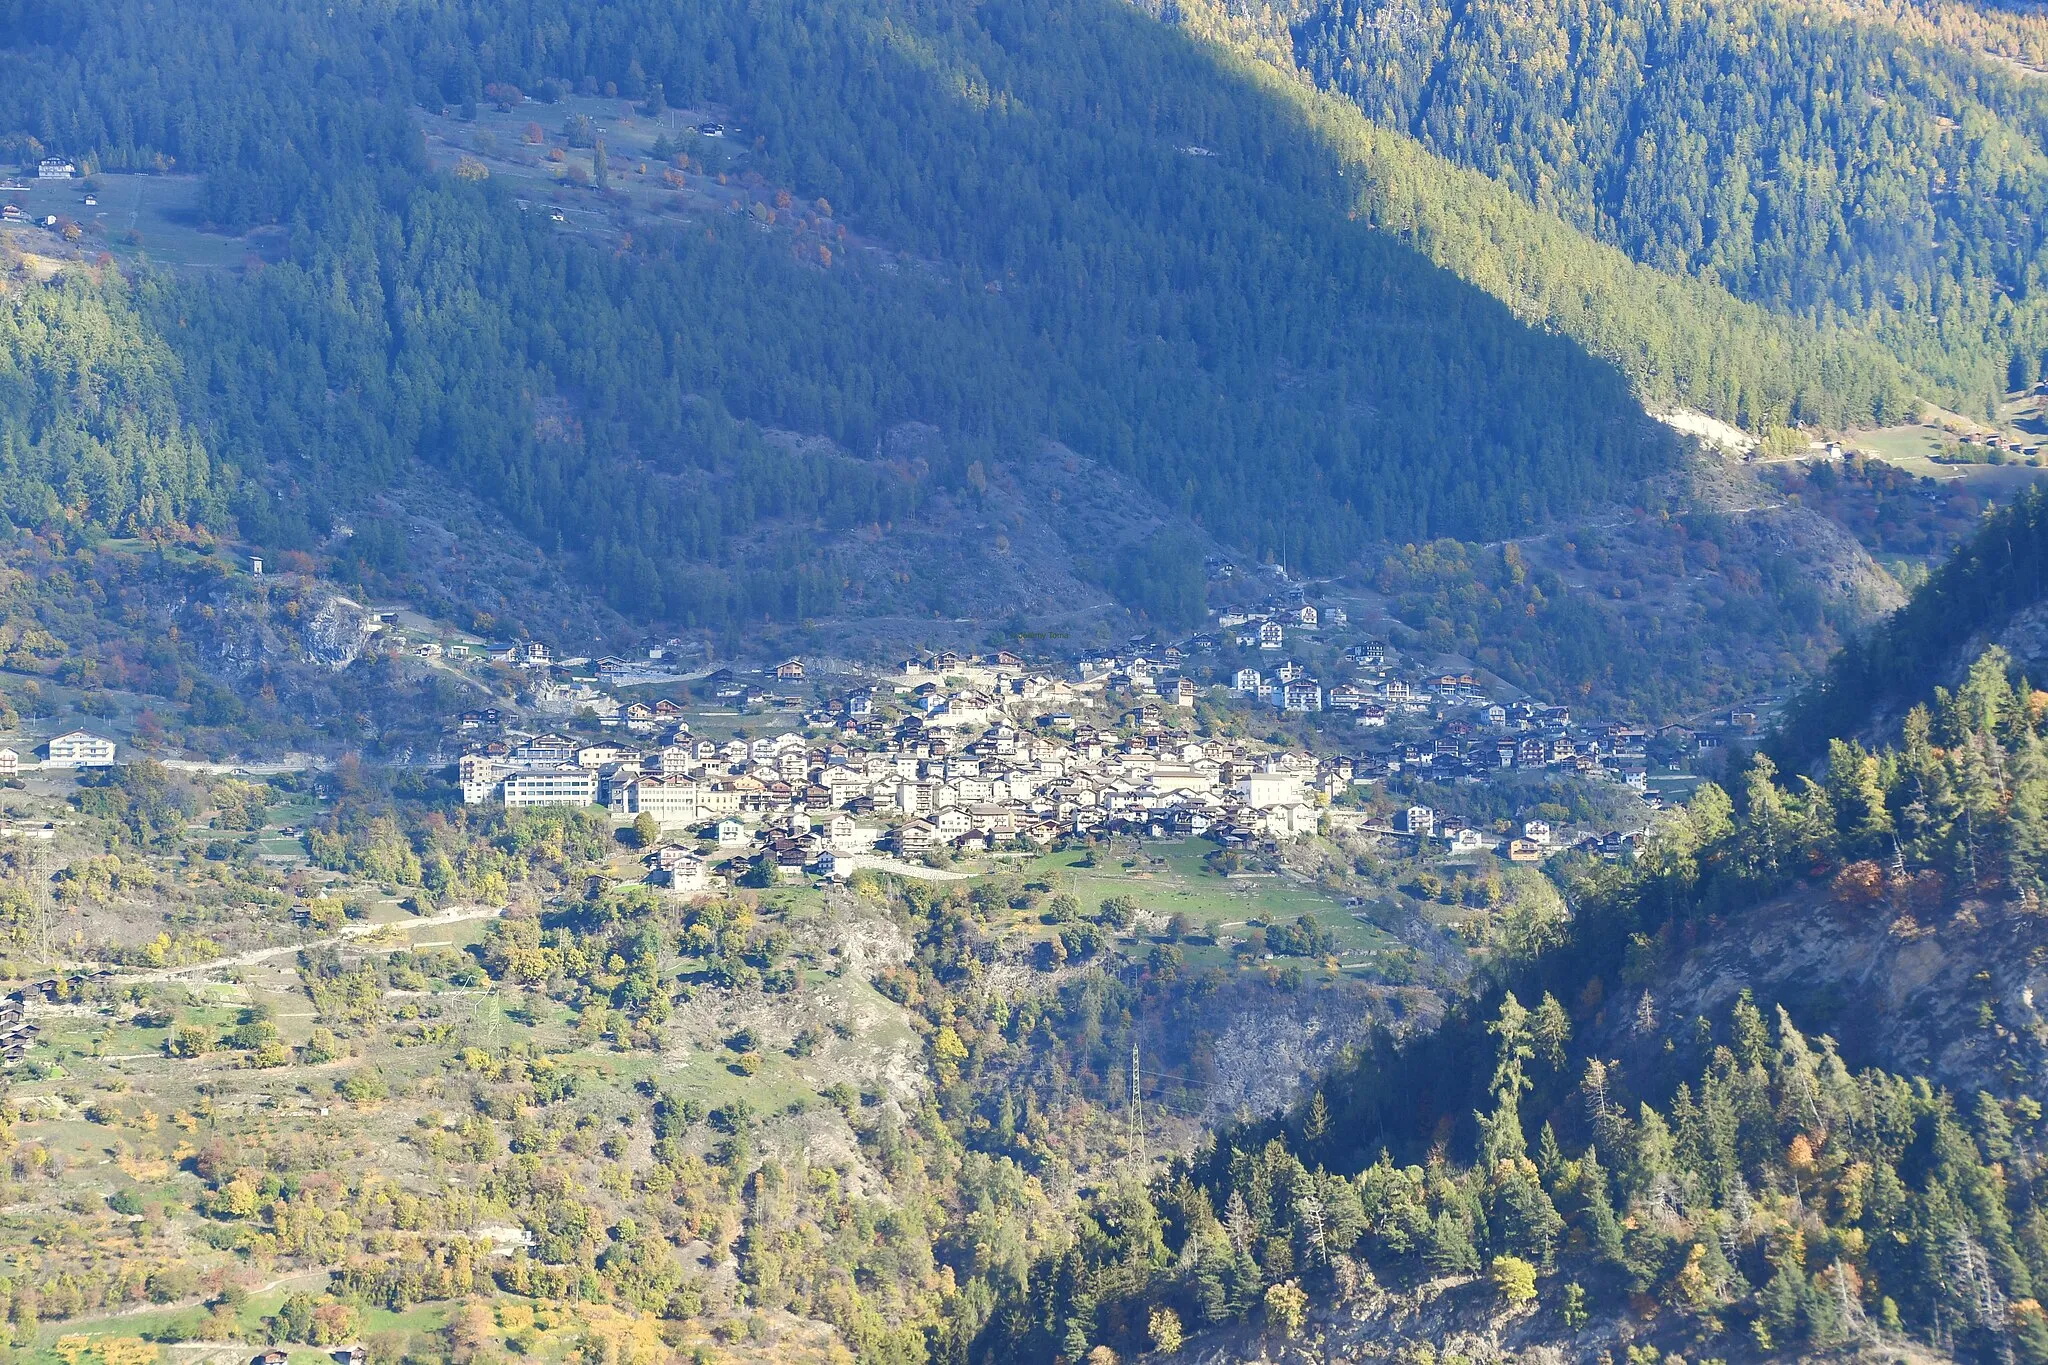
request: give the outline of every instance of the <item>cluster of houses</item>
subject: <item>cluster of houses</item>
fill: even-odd
[[[650,880],[680,890],[708,889],[746,865],[776,876],[841,875],[866,861],[1044,845],[1061,836],[1126,833],[1165,838],[1204,836],[1225,844],[1286,838],[1330,823],[1360,825],[1360,803],[1335,798],[1391,777],[1480,784],[1534,771],[1616,782],[1646,792],[1651,756],[1692,755],[1721,741],[1719,731],[1594,724],[1468,670],[1421,667],[1383,640],[1352,633],[1342,607],[1301,601],[1298,591],[1255,612],[1219,614],[1207,631],[1180,641],[1079,658],[1070,668],[1031,667],[1016,654],[936,651],[872,672],[790,659],[747,676],[732,671],[688,675],[711,704],[770,702],[801,712],[802,731],[721,742],[692,734],[688,706],[668,698],[629,700],[613,691],[678,677],[660,649],[646,659],[558,660],[532,640],[489,646],[491,660],[534,672],[528,711],[564,731],[538,734],[505,729],[518,715],[488,706],[459,716],[461,791],[468,802],[603,807],[622,824],[651,816],[665,837],[649,857]],[[1350,751],[1346,757],[1194,733],[1194,707],[1220,687],[1291,713],[1316,713],[1315,730]],[[1541,861],[1557,846],[1540,820],[1511,838],[1426,817],[1392,819],[1384,832],[1415,836],[1456,853],[1489,850],[1515,861]],[[1599,855],[1618,856],[1635,836],[1619,832],[1577,839]],[[1290,654],[1313,658],[1340,680],[1326,686]],[[1755,715],[1737,712],[1730,723],[1754,730]]]
[[[470,747],[458,762],[464,800],[520,805],[602,806],[623,824],[648,815],[663,832],[688,831],[715,846],[724,863],[740,856],[773,866],[777,875],[839,875],[865,857],[925,858],[936,850],[984,851],[999,845],[1044,845],[1065,834],[1127,832],[1165,836],[1207,835],[1225,842],[1289,836],[1316,828],[1320,806],[1354,782],[1352,766],[1301,751],[1265,752],[1243,740],[1202,739],[1154,721],[1106,729],[1073,719],[1076,711],[1102,704],[1104,680],[1068,681],[1033,672],[1008,653],[972,658],[944,652],[908,662],[889,680],[833,696],[807,713],[808,731],[720,742],[695,736],[674,702],[639,703],[630,725],[646,739],[510,733]],[[701,857],[657,849],[651,880],[680,889],[699,889],[717,874]],[[488,719],[481,711],[458,722],[482,731]]]
[[[38,1026],[26,1017],[26,992],[16,991],[0,1001],[0,1062],[12,1063],[21,1060],[34,1041]]]
[[[1187,675],[1154,675],[1145,658],[1085,660],[1072,678],[1032,670],[1014,655],[939,652],[904,662],[889,676],[819,700],[804,714],[804,730],[720,741],[693,734],[683,705],[668,699],[632,702],[620,709],[626,735],[504,732],[500,710],[464,712],[457,725],[471,735],[498,727],[498,737],[471,744],[457,765],[464,800],[508,805],[602,807],[621,825],[649,817],[663,836],[648,858],[650,882],[684,892],[710,889],[749,870],[773,880],[843,875],[866,862],[1046,845],[1067,835],[1131,834],[1159,838],[1206,837],[1226,846],[1283,839],[1335,823],[1361,824],[1357,803],[1331,804],[1346,792],[1403,770],[1441,777],[1511,767],[1582,768],[1599,755],[1631,755],[1631,732],[1617,727],[1578,745],[1567,710],[1526,702],[1483,704],[1475,717],[1447,717],[1440,738],[1353,757],[1332,757],[1244,740],[1195,735],[1181,713],[1199,693]],[[1490,849],[1520,862],[1549,856],[1552,833],[1538,821],[1504,844],[1482,831],[1439,823],[1419,807],[1388,828],[1461,852]],[[1471,710],[1474,683],[1463,675],[1412,689],[1425,709],[1445,702]],[[1407,707],[1406,693],[1381,691]]]

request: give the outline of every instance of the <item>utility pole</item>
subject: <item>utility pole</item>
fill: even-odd
[[[1134,1168],[1141,1173],[1145,1163],[1143,1122],[1142,1116],[1141,1075],[1139,1042],[1134,1029],[1131,1049],[1129,1091],[1127,1106],[1127,1148]]]

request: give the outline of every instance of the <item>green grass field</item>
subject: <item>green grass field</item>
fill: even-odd
[[[0,191],[0,200],[20,207],[35,223],[50,215],[79,223],[85,233],[71,248],[91,257],[104,250],[123,266],[149,264],[208,271],[240,269],[253,260],[277,260],[283,235],[275,230],[236,235],[205,230],[200,216],[201,176],[103,173],[86,179],[70,181],[27,181],[24,188]],[[32,229],[22,234],[24,247],[33,250],[41,230]],[[93,206],[83,202],[89,193],[98,200]]]
[[[1960,464],[1939,463],[1933,458],[1943,452],[1942,432],[1937,428],[1921,423],[1848,433],[1846,444],[1869,451],[1913,476],[1958,483],[2001,497],[2048,476],[2048,471],[2020,465]]]
[[[1204,933],[1228,937],[1253,922],[1291,921],[1307,914],[1333,934],[1341,962],[1368,968],[1377,955],[1396,946],[1392,938],[1319,889],[1279,875],[1220,876],[1203,863],[1216,846],[1202,839],[1175,843],[1146,845],[1135,853],[1097,852],[1097,866],[1085,866],[1087,854],[1077,851],[1050,854],[1030,860],[1019,868],[1028,879],[1045,880],[1077,897],[1086,911],[1113,896],[1130,896],[1142,910],[1166,916],[1184,914]],[[1186,950],[1189,961],[1197,966],[1223,962],[1228,956],[1224,949],[1192,946]]]

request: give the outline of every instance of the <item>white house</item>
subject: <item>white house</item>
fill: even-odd
[[[1462,826],[1447,832],[1450,850],[1454,853],[1466,853],[1478,851],[1488,846],[1485,837],[1478,829],[1467,826]]]
[[[1265,772],[1247,774],[1235,784],[1236,795],[1247,805],[1262,809],[1300,803],[1302,799],[1302,783],[1299,775],[1292,773]]]
[[[55,157],[41,159],[38,168],[38,178],[46,180],[67,180],[75,177],[76,169],[74,163]]]
[[[11,748],[0,748],[0,778],[11,778],[17,776],[19,772],[19,754]]]
[[[1433,809],[1426,806],[1412,805],[1397,817],[1400,828],[1400,832],[1427,837],[1434,831],[1435,819]]]
[[[1261,624],[1258,634],[1259,647],[1263,650],[1280,650],[1284,645],[1284,629],[1278,622],[1268,621]]]
[[[61,768],[103,767],[113,765],[117,746],[114,741],[80,730],[60,735],[49,741],[47,766]]]
[[[1530,820],[1525,823],[1523,828],[1524,836],[1531,842],[1537,845],[1547,847],[1553,842],[1553,829],[1547,822],[1540,820]]]
[[[709,886],[709,870],[703,859],[690,853],[670,859],[663,859],[655,871],[654,878],[657,885],[664,885],[672,891],[684,893],[703,891]]]
[[[1282,709],[1292,712],[1308,712],[1321,711],[1323,704],[1323,694],[1320,685],[1310,679],[1298,679],[1285,683],[1282,696]]]

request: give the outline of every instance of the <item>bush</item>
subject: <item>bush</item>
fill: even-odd
[[[1504,1302],[1511,1308],[1517,1308],[1534,1301],[1536,1297],[1536,1268],[1531,1262],[1515,1256],[1497,1256],[1491,1262],[1491,1276]]]

